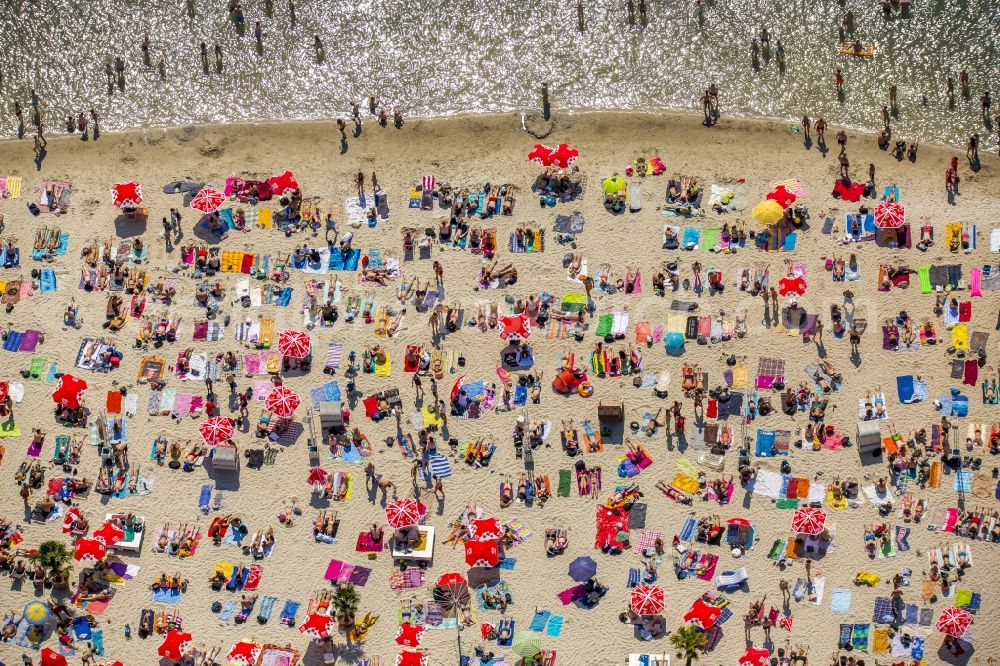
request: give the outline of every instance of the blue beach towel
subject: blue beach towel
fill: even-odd
[[[76,617],[73,622],[73,630],[74,634],[78,640],[90,640],[92,633],[91,627],[89,621],[84,617]]]
[[[700,241],[700,233],[698,229],[693,227],[689,227],[684,230],[682,242],[682,247],[689,249],[697,247]]]
[[[99,629],[93,631],[91,641],[92,649],[95,655],[100,656],[105,655],[105,648],[103,642],[103,630]]]
[[[546,634],[549,636],[556,637],[560,636],[564,618],[563,616],[555,615],[550,617],[547,625]]]
[[[295,617],[300,606],[300,602],[291,599],[287,599],[280,614],[280,619],[282,623],[290,624],[294,622]]]
[[[551,611],[541,610],[536,612],[529,627],[531,631],[541,632],[545,627],[552,615]]]
[[[198,503],[199,509],[204,513],[208,513],[210,506],[212,488],[212,484],[206,484],[201,487]]]
[[[219,615],[221,621],[229,621],[232,617],[235,611],[238,603],[234,600],[229,600],[225,605]]]
[[[57,287],[56,274],[54,270],[50,268],[45,268],[40,271],[39,286],[40,291],[46,293],[56,291]]]
[[[160,589],[152,592],[152,601],[157,602],[171,604],[178,604],[181,599],[181,592],[178,590]]]
[[[831,611],[839,613],[845,613],[849,611],[851,600],[851,590],[844,588],[835,588],[831,594]]]
[[[361,254],[361,249],[353,249],[345,253],[336,249],[330,253],[329,270],[340,271],[353,271],[357,270],[360,260]]]

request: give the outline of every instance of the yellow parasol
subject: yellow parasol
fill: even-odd
[[[755,206],[752,212],[753,217],[758,223],[769,226],[777,223],[784,216],[784,211],[780,204],[772,200],[768,199],[761,202]]]
[[[602,188],[605,194],[615,194],[623,190],[625,186],[625,180],[617,174],[605,179],[602,183]]]

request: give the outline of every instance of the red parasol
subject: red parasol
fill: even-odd
[[[323,639],[329,637],[333,628],[334,622],[334,617],[323,613],[313,612],[307,616],[305,620],[299,627],[299,631],[312,637],[318,639]]]
[[[904,207],[899,202],[881,202],[876,205],[874,211],[874,218],[875,226],[882,229],[897,229],[903,226],[905,219],[905,214]]]
[[[640,615],[656,615],[663,612],[665,604],[664,591],[660,586],[652,585],[640,585],[632,590],[631,597],[631,609],[636,613]]]
[[[547,166],[551,165],[551,156],[553,152],[553,149],[543,144],[537,143],[527,155],[529,161],[540,165]]]
[[[305,358],[309,356],[311,352],[311,339],[308,333],[295,330],[285,330],[280,332],[278,339],[277,346],[279,352],[283,357],[290,358]]]
[[[8,382],[0,382],[0,402],[5,401],[9,394],[9,386]]]
[[[319,484],[325,484],[329,478],[329,474],[325,470],[320,467],[312,467],[307,478],[307,483],[312,486]]]
[[[855,202],[859,201],[864,192],[865,188],[864,184],[852,181],[846,178],[838,178],[835,182],[833,190],[833,196],[842,200],[851,202]]]
[[[791,524],[793,531],[800,534],[817,535],[823,531],[825,522],[827,515],[823,509],[805,506],[798,508],[792,516]]]
[[[180,661],[187,650],[192,640],[192,634],[175,630],[170,630],[166,634],[162,643],[157,649],[157,652],[160,656],[171,660]]]
[[[425,630],[424,626],[407,622],[400,625],[399,629],[395,638],[396,644],[411,647],[420,647],[420,638]]]
[[[193,198],[189,206],[206,214],[216,212],[226,200],[225,194],[213,188],[206,187],[200,190]]]
[[[420,504],[413,498],[404,498],[392,501],[386,506],[385,511],[387,521],[390,526],[395,529],[416,525],[420,523],[422,515]]]
[[[748,519],[740,517],[727,519],[726,523],[730,525],[735,525],[747,527],[751,526],[751,523]]]
[[[113,662],[104,662],[100,664],[96,665],[99,666],[124,666],[124,664],[119,660],[117,660]]]
[[[468,583],[467,579],[461,574],[457,572],[452,572],[441,575],[438,580],[436,586],[439,587],[446,587],[454,585],[462,585]]]
[[[268,179],[267,182],[275,193],[279,195],[283,194],[287,190],[298,189],[298,184],[292,172],[287,170],[282,173]]]
[[[76,561],[87,560],[102,560],[107,554],[107,549],[104,543],[92,538],[81,538],[76,541],[74,545],[74,557]]]
[[[218,445],[232,439],[236,433],[232,421],[227,417],[217,416],[210,418],[199,426],[199,430],[205,442],[210,445]]]
[[[948,607],[942,610],[938,618],[935,628],[949,636],[957,638],[964,634],[973,620],[971,613],[961,608]]]
[[[249,666],[257,663],[257,659],[261,651],[261,647],[257,643],[245,641],[240,641],[234,645],[226,657],[228,661]]]
[[[288,418],[294,413],[301,403],[299,396],[283,385],[281,386],[276,386],[267,397],[265,401],[265,408],[280,418]]]
[[[504,534],[504,530],[498,518],[487,518],[473,521],[470,530],[473,539],[481,541],[490,539],[499,540]]]
[[[722,614],[722,608],[709,604],[699,597],[692,605],[688,613],[683,616],[684,620],[693,624],[699,627],[703,630],[706,630],[713,626]]]
[[[73,375],[66,374],[59,378],[56,390],[52,394],[52,398],[54,402],[70,409],[76,409],[80,407],[82,401],[83,393],[88,387],[86,381]]]
[[[112,186],[112,191],[113,205],[119,208],[130,207],[138,207],[143,201],[141,187],[136,181],[130,181],[125,183],[119,183]]]
[[[487,540],[485,541],[467,541],[465,544],[465,561],[471,567],[479,566],[488,567],[495,567],[499,562],[499,549],[497,540]]]
[[[451,400],[453,401],[457,400],[466,375],[462,374],[456,381],[453,385],[451,392]]]
[[[567,168],[577,161],[580,152],[567,144],[560,144],[549,156],[550,164],[562,168]]]
[[[530,324],[526,315],[522,314],[515,316],[503,316],[499,319],[501,326],[499,332],[501,339],[505,340],[513,334],[525,339],[529,337],[530,333]]]
[[[40,651],[40,666],[67,666],[68,663],[66,657],[52,650],[51,648],[45,647]]]
[[[404,651],[398,655],[395,662],[395,666],[426,666],[427,662],[427,656],[424,652]]]
[[[740,666],[766,666],[770,653],[767,649],[751,647],[750,646],[739,660]]]
[[[785,185],[778,185],[766,195],[766,199],[772,200],[779,204],[783,208],[788,208],[797,198],[795,194],[786,189]]]
[[[125,532],[112,522],[107,521],[92,533],[92,538],[102,543],[107,547],[112,547],[125,538]]]

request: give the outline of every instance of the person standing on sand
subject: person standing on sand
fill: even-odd
[[[779,583],[779,588],[782,594],[783,600],[786,604],[790,602],[789,582],[783,578]]]
[[[815,333],[814,338],[817,343],[822,343],[823,327],[822,319],[817,318],[815,328]]]
[[[811,141],[811,121],[808,115],[803,116],[801,125],[802,125],[804,136],[805,141]]]
[[[840,171],[841,177],[845,180],[849,180],[849,160],[845,149],[842,148],[839,154],[838,158],[840,165]]]
[[[889,107],[884,105],[882,109],[883,123],[884,121],[884,127],[888,129],[890,126],[890,111]]]
[[[80,140],[84,141],[88,140],[88,122],[87,117],[85,113],[81,111],[78,115],[77,120],[77,125],[82,135]]]
[[[975,133],[969,137],[967,149],[967,158],[970,163],[971,164],[979,161],[978,149],[979,137],[979,133]]]
[[[985,122],[989,117],[991,105],[991,98],[990,93],[987,89],[981,97],[982,113],[982,117]]]
[[[837,135],[837,142],[841,149],[842,154],[846,150],[847,136],[845,129],[841,129]]]
[[[816,121],[815,128],[817,136],[819,142],[825,142],[825,136],[824,136],[827,125],[823,117],[821,117]]]
[[[364,193],[365,177],[363,172],[359,171],[355,179],[355,184],[357,188],[358,194],[359,197],[363,197]]]
[[[347,141],[346,128],[346,124],[343,119],[338,118],[336,122],[341,136],[341,143],[346,143]]]
[[[874,163],[869,163],[869,182],[874,185],[875,181],[876,168]]]

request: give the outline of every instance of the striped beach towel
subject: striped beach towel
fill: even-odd
[[[325,367],[326,370],[338,369],[341,367],[343,347],[341,343],[330,342],[328,345],[327,357]]]
[[[435,476],[439,478],[449,478],[452,474],[452,468],[447,458],[440,454],[435,453],[430,455],[428,459],[428,467],[432,476]]]
[[[426,175],[422,177],[422,187],[423,191],[433,191],[436,186],[436,180],[435,176],[431,175]]]
[[[520,518],[516,518],[509,521],[507,525],[514,532],[515,538],[515,545],[524,542],[532,533]]]

